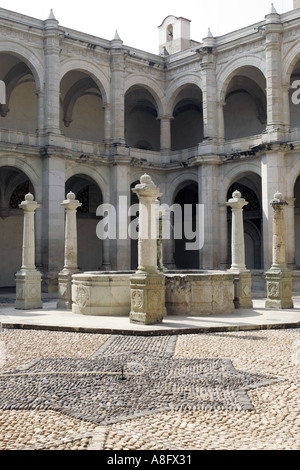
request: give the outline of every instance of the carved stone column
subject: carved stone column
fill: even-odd
[[[41,294],[41,273],[35,269],[35,226],[34,219],[35,211],[40,205],[35,201],[32,194],[28,193],[25,197],[25,200],[18,206],[24,211],[23,235],[22,258],[22,263],[21,270],[16,273],[16,296],[15,309],[36,309],[42,307]]]
[[[173,116],[162,116],[158,119],[160,119],[160,147],[161,151],[163,151],[170,152],[171,148],[171,122],[173,118],[174,120]]]
[[[138,251],[138,269],[135,274],[131,277],[131,304],[130,321],[136,323],[151,324],[161,322],[166,311],[165,306],[165,279],[163,274],[158,271],[157,264],[157,221],[156,216],[157,212],[156,203],[156,198],[162,195],[149,176],[145,174],[141,177],[140,182],[132,191],[138,195],[139,199],[139,228]]]
[[[236,308],[252,308],[253,305],[251,295],[251,284],[252,284],[250,271],[246,269],[245,260],[244,228],[243,223],[243,207],[249,203],[241,197],[241,193],[238,191],[234,191],[231,198],[226,204],[232,208],[232,238],[231,242],[232,260],[231,268],[228,271],[235,273],[235,294],[234,303]]]
[[[79,272],[77,261],[77,233],[76,214],[77,208],[82,205],[79,201],[75,199],[75,194],[71,192],[67,194],[67,199],[60,204],[65,208],[66,215],[65,230],[65,247],[64,268],[59,274],[58,282],[59,284],[59,296],[57,306],[59,308],[72,309],[72,275]]]
[[[273,252],[272,250],[273,262],[271,268],[266,272],[267,292],[267,299],[265,305],[268,308],[275,308],[282,309],[293,308],[292,291],[292,272],[287,268],[286,261],[285,234],[284,207],[288,204],[283,198],[281,193],[276,193],[270,203],[274,211],[273,224]]]

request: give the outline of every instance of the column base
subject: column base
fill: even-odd
[[[252,295],[252,281],[251,272],[247,270],[243,271],[236,270],[232,269],[229,269],[229,273],[230,272],[234,274],[234,304],[236,309],[240,309],[253,308]]]
[[[41,273],[36,270],[21,270],[22,271],[17,272],[15,276],[16,282],[16,294],[15,309],[20,309],[24,310],[29,309],[38,309],[42,308],[41,291]]]
[[[267,298],[265,304],[265,308],[288,309],[293,308],[292,291],[292,273],[285,267],[281,269],[273,268],[266,272],[267,292]]]
[[[166,314],[165,299],[165,278],[163,274],[156,272],[151,273],[139,271],[130,277],[131,300],[130,323],[138,323],[148,325],[158,323],[162,323],[163,318]]]
[[[64,269],[59,273],[58,280],[58,297],[57,308],[64,309],[72,309],[72,275],[81,272],[77,269],[70,270]]]

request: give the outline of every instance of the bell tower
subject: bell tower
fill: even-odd
[[[164,20],[160,26],[158,27],[159,31],[159,53],[162,55],[166,55],[181,51],[190,47],[191,46],[190,31],[190,20],[180,17],[169,15]]]

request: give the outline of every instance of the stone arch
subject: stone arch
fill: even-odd
[[[172,116],[171,125],[171,146],[172,150],[180,150],[196,146],[203,140],[204,131],[203,108],[203,94],[198,82],[194,84],[192,80],[188,80],[176,89],[169,101],[168,114]]]
[[[174,175],[170,175],[170,177],[172,182],[173,183],[169,185],[168,175],[167,178],[166,184],[171,188],[171,192],[169,196],[169,200],[171,205],[173,203],[179,191],[189,183],[193,183],[198,184],[198,176],[196,172],[195,173],[191,171],[183,171],[185,172],[181,172],[174,177]]]
[[[179,93],[181,92],[184,87],[191,85],[197,86],[202,93],[202,86],[201,75],[194,73],[187,74],[185,73],[181,73],[173,80],[167,88],[166,93],[166,97],[165,101],[166,103],[166,107],[165,111],[166,115],[173,115],[173,110],[177,103]]]
[[[0,172],[4,167],[15,169],[24,174],[31,182],[35,193],[34,195],[36,199],[41,197],[40,189],[41,185],[40,180],[41,182],[41,176],[38,170],[38,166],[33,166],[28,163],[28,159],[18,156],[13,157],[11,154],[10,157],[6,159],[2,159],[0,166]]]
[[[84,73],[92,78],[98,87],[102,96],[104,107],[109,103],[110,89],[109,79],[107,77],[98,67],[88,61],[81,59],[80,61],[77,59],[70,59],[62,62],[60,70],[60,82],[67,73],[77,70]]]
[[[149,87],[136,82],[134,85],[127,89],[124,100],[125,108],[125,138],[126,142],[129,147],[140,148],[148,150],[159,151],[160,149],[160,123],[158,118],[161,107],[160,99],[158,104],[158,97]]]
[[[259,68],[252,65],[245,65],[236,68],[229,73],[224,81],[221,93],[220,100],[223,106],[224,136],[226,140],[230,140],[245,137],[252,135],[261,134],[265,128],[267,123],[267,100],[265,91],[266,87],[266,80],[264,75]]]
[[[72,69],[65,73],[60,82],[60,126],[63,133],[68,137],[75,139],[79,139],[99,142],[103,141],[104,137],[105,120],[104,113],[105,104],[102,94],[103,87],[97,77],[81,68],[77,69]]]
[[[99,219],[96,215],[97,207],[103,203],[103,195],[101,189],[95,179],[79,170],[67,179],[65,185],[65,193],[72,191],[77,199],[83,204],[77,210],[77,228],[78,250],[78,266],[84,271],[91,271],[100,269],[103,262],[103,242],[97,238],[96,229]]]
[[[91,179],[96,183],[99,188],[102,194],[104,203],[109,203],[109,194],[108,175],[101,172],[96,168],[90,165],[81,162],[79,171],[78,164],[74,164],[70,165],[66,168],[66,181],[70,179],[70,178],[79,174]]]
[[[297,179],[300,174],[300,155],[295,158],[295,159],[292,164],[292,165],[289,166],[287,176],[287,181],[288,179],[289,183],[287,186],[287,192],[286,197],[293,197],[293,189],[295,185]]]
[[[37,55],[32,49],[29,49],[21,44],[11,41],[7,40],[1,43],[0,54],[3,53],[16,56],[18,59],[26,64],[30,70],[33,76],[38,90],[42,90],[44,86],[44,66],[42,58]]]
[[[286,124],[288,124],[290,128],[300,127],[300,119],[299,96],[300,70],[300,52],[298,48],[298,54],[294,56],[285,72],[285,76],[283,78],[284,82],[283,93],[287,94],[288,100],[283,101],[286,105]]]
[[[164,96],[162,90],[159,86],[156,81],[150,78],[143,74],[132,74],[125,80],[124,89],[124,97],[132,87],[136,88],[140,87],[146,89],[150,93],[152,97],[155,102],[156,109],[157,111],[157,115],[160,116],[164,115],[164,111],[163,104]]]
[[[0,126],[9,129],[20,130],[26,132],[35,132],[38,127],[38,105],[37,92],[43,88],[42,72],[37,71],[35,67],[30,60],[25,54],[26,50],[21,48],[17,51],[9,51],[3,48],[0,52],[1,61],[2,65],[0,73],[0,78],[5,85],[5,103],[0,103]]]
[[[289,49],[284,55],[282,65],[282,81],[283,85],[289,85],[291,76],[293,71],[294,67],[299,59],[300,57],[300,46],[298,42],[298,40],[296,43],[292,45]]]
[[[15,273],[21,268],[22,260],[23,215],[23,211],[19,208],[19,204],[24,200],[25,196],[28,192],[34,193],[34,188],[33,183],[20,165],[18,167],[10,165],[0,165],[0,256],[1,262],[0,283],[0,287],[15,287]]]
[[[221,178],[222,184],[220,184],[219,199],[219,203],[223,203],[227,201],[227,194],[229,189],[233,182],[238,180],[242,178],[248,174],[253,174],[259,176],[261,179],[261,172],[260,161],[255,161],[247,162],[243,161],[235,164],[223,167],[222,170],[224,172]]]
[[[178,269],[200,269],[200,257],[198,251],[191,250],[187,249],[188,243],[192,243],[194,239],[189,233],[195,232],[196,228],[196,222],[197,214],[196,205],[199,204],[199,195],[198,182],[187,179],[183,181],[175,188],[174,195],[173,206],[175,210],[170,220],[173,228],[174,244],[174,263]]]
[[[232,197],[232,193],[236,190],[240,191],[241,195],[249,203],[243,208],[244,230],[246,267],[249,269],[261,269],[263,266],[263,257],[262,214],[262,198],[261,177],[256,173],[248,171],[243,171],[236,174],[229,183],[227,190],[226,200]],[[231,208],[227,206],[228,247],[228,266],[231,262]]]
[[[250,67],[259,70],[265,78],[265,60],[256,55],[247,55],[246,57],[236,58],[226,64],[226,66],[221,68],[219,72],[217,72],[217,86],[218,98],[217,96],[219,102],[224,102],[226,95],[226,91],[231,80],[234,76],[238,74],[240,70],[246,67]]]

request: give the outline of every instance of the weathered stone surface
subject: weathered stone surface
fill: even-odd
[[[58,284],[58,290],[59,296],[57,304],[57,308],[64,308],[71,309],[72,305],[72,275],[79,271],[77,264],[77,235],[76,212],[77,208],[83,204],[75,199],[75,193],[69,192],[65,200],[61,204],[65,209],[66,213],[65,224],[65,243],[64,266],[63,270],[59,273]]]
[[[73,313],[78,313],[88,315],[129,315],[130,309],[130,277],[132,273],[104,272],[85,272],[87,273],[74,274],[72,284],[72,309]]]
[[[285,237],[284,208],[288,203],[283,199],[282,194],[277,192],[274,196],[270,203],[274,211],[273,226],[273,262],[271,268],[266,272],[267,292],[267,299],[265,305],[268,308],[281,308],[279,309],[293,308],[292,291],[292,272],[287,268],[286,261]]]
[[[232,273],[227,273],[219,271],[214,271],[204,272],[199,271],[198,273],[182,273],[178,272],[174,273],[168,272],[165,273],[166,283],[166,307],[168,315],[201,315],[226,314],[234,312],[234,284],[233,286],[234,276]]]
[[[23,232],[22,263],[21,270],[17,272],[15,276],[16,282],[16,296],[15,309],[34,309],[42,307],[41,294],[41,273],[35,268],[35,226],[34,217],[35,211],[40,205],[35,201],[32,194],[28,193],[25,197],[25,200],[18,206],[24,211]]]

